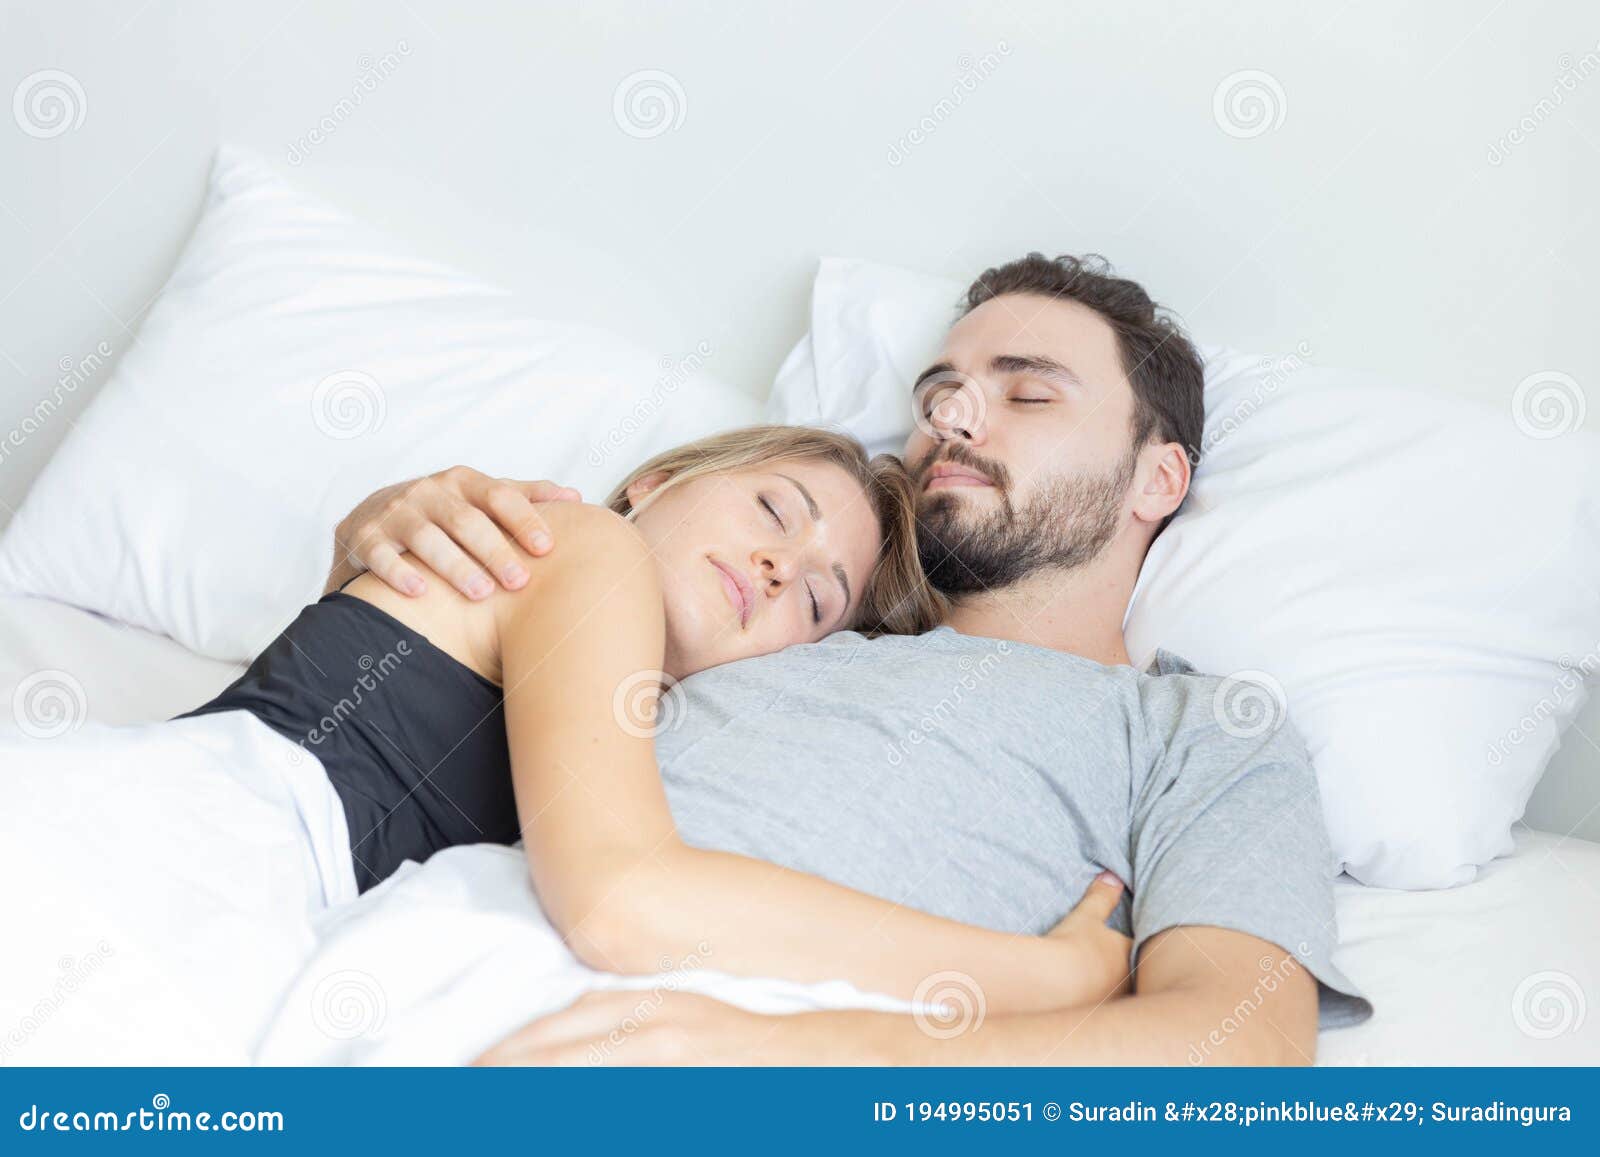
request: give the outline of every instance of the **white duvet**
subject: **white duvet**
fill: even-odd
[[[318,944],[294,979],[256,1052],[259,1062],[271,1064],[463,1064],[534,1017],[559,1009],[590,989],[620,987],[640,990],[641,1017],[672,991],[698,991],[759,1012],[858,1007],[907,1010],[911,1007],[892,999],[864,994],[844,981],[813,986],[729,976],[710,968],[715,953],[663,960],[657,975],[625,977],[591,971],[576,960],[545,921],[532,894],[521,850],[476,844],[448,849],[421,865],[413,864],[354,904],[327,915]],[[625,1038],[612,1059],[627,1064]]]
[[[483,845],[449,849],[356,899],[339,804],[316,761],[244,713],[124,728],[94,726],[52,738],[21,736],[0,741],[0,875],[6,947],[0,954],[0,1064],[443,1064],[464,1062],[540,1013],[557,1010],[591,987],[640,987],[642,1001],[676,988],[705,992],[758,1011],[907,1006],[839,983],[807,986],[726,976],[713,971],[714,955],[664,962],[657,976],[621,978],[582,967],[544,919],[530,885],[520,849]]]

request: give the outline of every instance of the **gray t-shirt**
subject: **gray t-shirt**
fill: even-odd
[[[1042,934],[1069,912],[1102,866],[1129,883],[1130,895],[1113,921],[1139,945],[1165,928],[1207,924],[1242,931],[1292,951],[1319,981],[1323,1027],[1365,1020],[1371,1006],[1330,961],[1337,938],[1331,881],[1337,870],[1325,830],[1314,775],[1302,742],[1261,690],[1195,674],[1183,661],[1161,652],[1147,674],[1021,643],[969,636],[943,627],[921,636],[866,639],[853,632],[700,673],[681,683],[656,743],[673,815],[686,842],[761,858],[931,913],[998,930]],[[1242,714],[1226,698],[1257,695]]]

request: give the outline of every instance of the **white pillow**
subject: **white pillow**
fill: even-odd
[[[1285,701],[1315,760],[1334,849],[1357,879],[1388,887],[1442,887],[1470,881],[1478,866],[1512,850],[1510,829],[1585,696],[1584,680],[1600,662],[1600,437],[1564,428],[1579,399],[1559,376],[1517,395],[1514,414],[1435,394],[1369,384],[1349,374],[1310,367],[1305,351],[1274,361],[1217,350],[1206,356],[1206,450],[1184,511],[1155,542],[1125,622],[1129,651],[1139,659],[1164,646],[1213,674],[1242,676],[1219,689],[1218,720],[1248,730]],[[937,350],[963,285],[863,263],[828,260],[816,280],[812,331],[786,364],[769,403],[769,417],[841,425],[880,444],[897,443],[911,428],[909,384]]]
[[[874,453],[900,453],[912,423],[910,387],[938,349],[964,295],[966,285],[864,261],[824,257],[814,283],[811,328],[782,364],[768,400],[767,421],[783,424],[831,425],[851,432]]]
[[[214,164],[203,214],[177,268],[105,387],[40,476],[0,542],[0,589],[55,598],[166,634],[207,656],[239,660],[251,657],[317,592],[331,560],[331,527],[362,497],[385,484],[463,462],[497,475],[559,478],[594,498],[645,456],[712,430],[759,420],[759,404],[698,372],[709,348],[659,358],[600,330],[520,318],[508,294],[409,255],[344,215],[292,189],[257,157],[225,148]]]

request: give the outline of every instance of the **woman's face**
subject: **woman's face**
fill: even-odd
[[[784,460],[738,471],[705,476],[664,487],[664,475],[645,476],[627,488],[636,526],[659,565],[664,591],[667,673],[678,677],[731,661],[774,652],[792,644],[817,640],[851,623],[881,546],[873,505],[849,473],[834,464],[809,460]]]

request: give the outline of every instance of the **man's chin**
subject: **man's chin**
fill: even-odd
[[[935,517],[961,522],[964,516],[976,519],[983,516],[977,512],[991,510],[998,499],[998,491],[989,486],[964,486],[925,491],[918,497],[917,514],[919,519]]]

